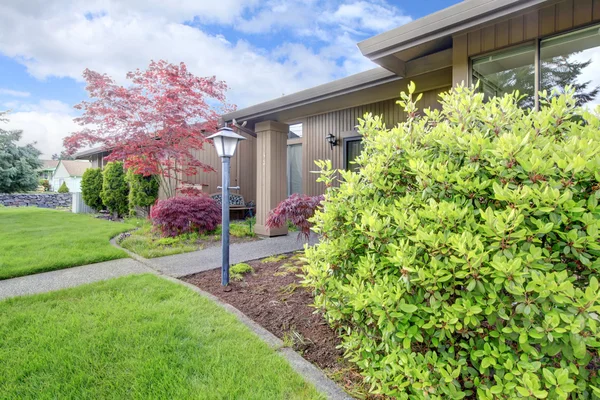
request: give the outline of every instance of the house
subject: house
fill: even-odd
[[[238,132],[247,139],[242,141],[231,161],[231,175],[230,179],[232,187],[239,186],[239,190],[232,191],[242,195],[246,203],[256,199],[256,136],[253,132],[244,129]],[[210,172],[198,171],[196,175],[190,175],[178,176],[179,186],[187,186],[192,185],[200,190],[209,194],[220,192],[217,187],[221,185],[221,161],[211,143],[202,150],[191,150],[197,160],[212,167],[217,172]],[[86,160],[90,162],[92,168],[103,168],[109,162],[105,159],[111,152],[102,148],[96,148],[76,153],[75,158],[79,160]],[[165,198],[165,192],[161,190],[159,198]]]
[[[39,179],[44,179],[49,181],[50,183],[52,180],[52,178],[57,166],[58,166],[59,160],[40,160],[42,164],[40,168],[36,170]]]
[[[446,9],[360,42],[358,46],[363,55],[380,67],[306,90],[232,112],[223,116],[225,124],[235,120],[246,123],[257,135],[256,203],[257,207],[256,233],[273,237],[287,233],[287,228],[271,229],[264,226],[269,211],[288,195],[292,180],[301,179],[301,191],[309,196],[324,193],[324,185],[316,181],[314,160],[330,158],[335,168],[351,168],[351,162],[361,150],[361,138],[355,128],[358,119],[367,112],[382,115],[388,127],[404,120],[404,113],[395,103],[400,91],[405,90],[411,80],[423,94],[420,108],[439,107],[438,95],[455,85],[480,83],[479,89],[487,95],[498,95],[518,89],[531,97],[524,106],[538,107],[537,91],[573,83],[583,84],[593,81],[581,90],[581,104],[595,104],[598,92],[594,87],[600,76],[600,0],[466,0]],[[290,126],[300,126],[301,137],[289,139]]]
[[[51,182],[53,192],[58,190],[64,181],[65,182],[70,192],[81,192],[81,181],[84,171],[92,167],[91,163],[87,161],[73,160],[60,160],[53,175]]]

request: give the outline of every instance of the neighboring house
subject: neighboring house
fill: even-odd
[[[59,162],[59,160],[40,160],[42,164],[40,168],[36,170],[39,179],[45,179],[51,182],[52,180],[53,175]]]
[[[489,95],[499,95],[517,89],[531,96],[530,106],[538,107],[537,90],[551,89],[554,84],[581,83],[597,79],[600,74],[600,0],[466,0],[448,8],[366,40],[357,44],[363,55],[381,67],[326,84],[223,115],[224,122],[242,121],[257,134],[256,202],[257,206],[256,233],[273,236],[287,233],[285,229],[269,229],[264,225],[269,212],[292,191],[298,191],[298,178],[303,193],[311,195],[322,194],[326,188],[316,180],[314,160],[331,159],[335,168],[352,168],[351,162],[361,150],[361,138],[355,128],[358,119],[367,112],[382,115],[388,127],[404,120],[404,113],[395,103],[400,91],[405,90],[411,80],[424,95],[419,107],[439,107],[438,94],[460,83],[473,84],[480,80],[480,90]],[[302,124],[300,137],[288,139],[291,124]],[[560,76],[560,72],[576,62],[583,62],[580,69]],[[582,96],[582,103],[596,101],[592,83],[587,90],[591,96]]]
[[[71,192],[81,192],[81,181],[84,171],[92,167],[92,163],[87,161],[75,160],[60,160],[53,175],[51,183],[53,191],[57,191],[65,181],[70,193]]]
[[[244,202],[255,201],[256,197],[256,138],[254,134],[241,131],[240,133],[247,139],[242,141],[231,161],[231,187],[239,186],[241,190],[234,190],[231,192],[241,194],[244,198]],[[208,194],[212,194],[221,191],[216,187],[221,185],[221,161],[211,143],[208,143],[203,150],[193,150],[192,152],[197,159],[203,163],[211,166],[217,172],[203,172],[200,169],[196,175],[184,176],[179,176],[180,185],[194,185],[199,189]],[[107,164],[106,157],[110,154],[110,150],[97,148],[80,152],[75,155],[76,159],[88,160],[91,164],[93,168],[103,168]],[[160,197],[164,198],[164,192],[161,191]]]

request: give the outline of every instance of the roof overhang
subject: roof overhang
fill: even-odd
[[[518,14],[557,2],[559,0],[465,0],[455,5],[358,43],[358,47],[364,56],[385,68],[395,72],[395,66],[416,58],[451,48],[453,36],[499,19],[508,18]]]
[[[239,122],[246,121],[260,122],[266,120],[274,120],[289,123],[307,116],[388,99],[399,96],[400,90],[406,90],[405,79],[418,77],[422,84],[418,87],[423,90],[433,85],[437,88],[451,83],[451,79],[448,75],[448,70],[452,64],[452,56],[451,51],[443,51],[405,63],[401,66],[403,74],[398,74],[383,68],[377,68],[296,93],[232,112],[221,116],[224,121],[229,122],[234,119]]]
[[[234,119],[239,120],[255,119],[270,114],[279,113],[288,109],[300,107],[313,103],[340,96],[398,80],[403,78],[383,68],[376,68],[315,87],[242,109],[223,115],[223,120],[230,121]]]
[[[76,153],[73,157],[77,160],[86,159],[94,155],[106,153],[109,153],[110,151],[103,148],[93,148],[91,149],[86,150]]]

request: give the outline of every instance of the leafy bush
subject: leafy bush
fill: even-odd
[[[128,185],[125,179],[125,172],[123,168],[123,162],[109,162],[106,166],[103,172],[103,179],[102,190],[100,196],[103,203],[111,213],[121,216],[126,215],[128,211],[128,196],[129,190]]]
[[[600,221],[600,117],[574,107],[573,90],[544,103],[540,113],[518,108],[518,93],[484,102],[484,97],[470,88],[458,88],[441,96],[442,111],[424,111],[425,116],[418,116],[412,84],[399,103],[406,109],[407,121],[387,130],[379,117],[368,115],[358,122],[364,145],[359,172],[339,171],[344,181],[339,189],[329,189],[322,210],[315,213],[315,230],[323,236],[320,244],[307,250],[306,282],[315,288],[315,305],[324,311],[329,322],[339,330],[348,358],[356,363],[376,391],[401,399],[433,399],[600,398],[599,315]],[[337,173],[323,162],[320,181],[331,184]]]
[[[66,182],[63,182],[61,186],[59,187],[58,192],[59,193],[69,193],[69,190],[66,184]]]
[[[81,183],[82,197],[83,200],[86,205],[96,210],[100,210],[104,208],[104,205],[102,201],[101,196],[103,181],[102,171],[98,168],[88,168],[83,174]]]
[[[243,280],[244,275],[249,273],[253,273],[254,271],[252,267],[249,264],[245,263],[239,263],[230,267],[230,269],[231,279],[239,281]]]
[[[129,184],[129,198],[128,196],[130,213],[134,214],[136,206],[145,210],[147,215],[149,210],[149,209],[157,200],[159,193],[159,180],[154,176],[145,176],[133,173],[133,170],[129,169],[126,175],[126,179]]]
[[[307,240],[310,235],[310,230],[312,226],[310,219],[321,205],[324,198],[322,195],[318,196],[311,196],[300,194],[292,194],[289,198],[283,201],[274,209],[270,212],[266,222],[267,227],[276,228],[284,226],[289,222],[299,229],[299,237],[302,236]]]
[[[39,181],[39,185],[42,187],[44,192],[50,191],[51,187],[51,185],[48,179],[40,179]]]
[[[156,205],[152,207],[151,214],[152,223],[156,229],[160,230],[163,236],[169,236],[173,237],[185,233],[197,232],[203,233],[215,230],[221,221],[221,210],[217,203],[211,198],[207,196],[194,196],[192,197],[177,197],[159,201]]]

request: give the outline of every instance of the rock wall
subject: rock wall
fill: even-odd
[[[72,193],[41,193],[39,194],[0,194],[0,205],[9,206],[34,206],[44,208],[71,207],[72,201]]]

